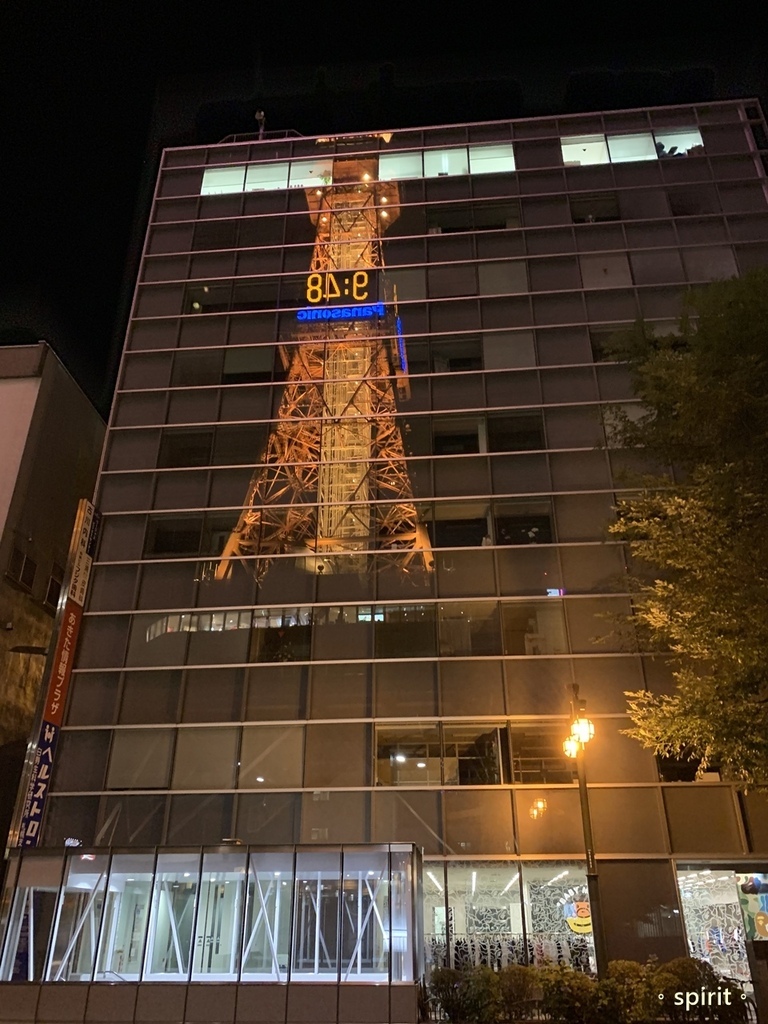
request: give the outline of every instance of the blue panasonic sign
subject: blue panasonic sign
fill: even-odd
[[[368,319],[377,316],[384,316],[386,311],[385,304],[380,302],[370,305],[364,305],[321,307],[307,307],[297,311],[296,316],[297,321],[306,321],[351,319],[355,320]]]

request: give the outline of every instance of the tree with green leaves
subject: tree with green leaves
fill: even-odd
[[[671,651],[676,686],[673,694],[629,693],[630,733],[658,754],[697,761],[702,769],[715,764],[729,778],[748,786],[768,787],[768,267],[731,281],[717,282],[692,294],[678,332],[658,338],[643,325],[614,343],[613,357],[627,360],[642,410],[638,417],[619,412],[611,421],[611,443],[638,449],[655,464],[674,468],[643,478],[637,492],[621,499],[612,533],[625,540],[640,571],[635,578],[637,628],[645,649]]]

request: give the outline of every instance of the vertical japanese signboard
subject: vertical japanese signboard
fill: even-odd
[[[79,504],[68,562],[68,585],[52,660],[48,664],[48,681],[33,761],[30,766],[18,838],[18,846],[33,847],[37,845],[46,802],[72,669],[72,663],[81,623],[83,608],[97,536],[100,515],[89,501],[82,499]]]

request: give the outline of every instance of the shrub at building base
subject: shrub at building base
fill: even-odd
[[[631,961],[614,961],[609,965],[607,976],[600,980],[566,966],[537,968],[513,965],[496,972],[487,967],[475,967],[462,970],[442,968],[433,970],[429,985],[433,1010],[453,1024],[491,1024],[547,1019],[558,1024],[654,1024],[663,1020],[677,1024],[699,1024],[704,1021],[722,1024],[746,1024],[748,1018],[746,1005],[736,984],[721,979],[709,965],[701,961],[684,957],[659,965],[653,960],[644,965]],[[705,997],[690,1005],[696,993],[704,993]],[[691,992],[687,1007],[680,997]]]
[[[499,975],[487,967],[477,967],[461,971],[450,968],[438,968],[433,970],[430,982],[430,992],[443,1015],[454,1024],[493,1024],[500,1019],[501,1005]]]

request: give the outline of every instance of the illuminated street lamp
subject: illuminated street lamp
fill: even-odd
[[[593,722],[586,717],[586,702],[579,698],[579,687],[574,683],[571,707],[571,720],[570,735],[562,742],[565,755],[575,760],[576,766],[587,867],[586,874],[593,928],[597,972],[599,977],[605,977],[608,961],[603,926],[597,866],[594,851],[594,845],[588,791],[586,783],[585,762],[584,752],[586,744],[594,737],[595,729]]]

